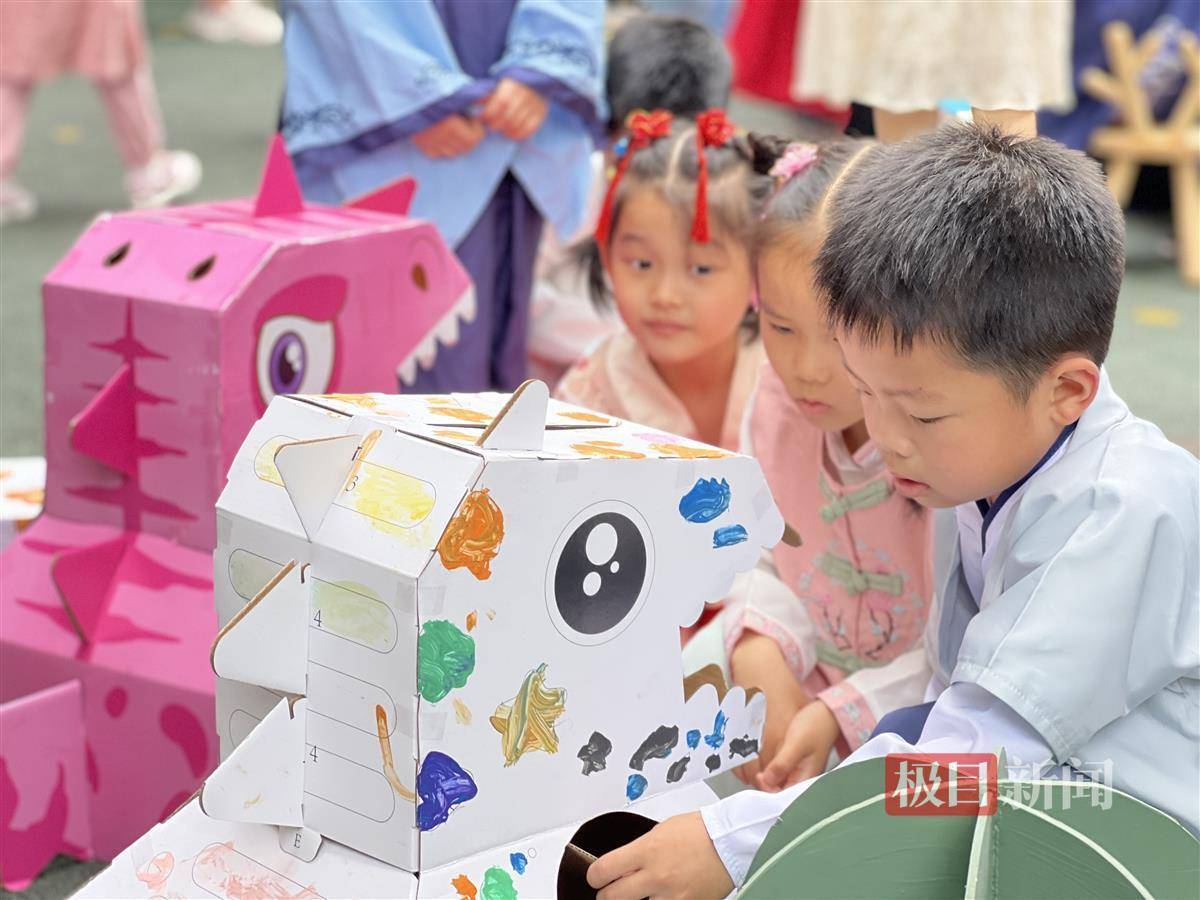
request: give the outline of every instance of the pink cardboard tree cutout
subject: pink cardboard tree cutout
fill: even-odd
[[[1,843],[7,846],[1,875],[8,887],[22,887],[56,852],[110,858],[188,797],[218,760],[209,647],[217,629],[212,598],[212,550],[216,543],[214,504],[243,436],[276,393],[390,392],[433,362],[437,344],[456,341],[459,319],[474,315],[474,290],[465,272],[431,224],[404,216],[415,185],[406,178],[343,209],[304,203],[281,139],[271,144],[258,198],[100,216],[51,272],[44,283],[47,492],[44,514],[0,554],[0,768],[4,769]],[[82,703],[81,740],[61,740],[63,711]],[[75,693],[48,689],[75,684]]]

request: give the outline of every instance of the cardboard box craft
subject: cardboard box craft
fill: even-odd
[[[221,631],[213,649],[223,763],[202,789],[203,808],[216,817],[304,828],[409,871],[424,871],[738,766],[755,754],[765,712],[765,699],[702,677],[685,689],[678,634],[779,539],[784,526],[755,460],[551,401],[543,384],[529,381],[515,396],[277,397],[242,445],[219,503],[215,588]]]
[[[46,358],[46,511],[5,545],[0,562],[0,701],[6,705],[70,681],[82,696],[88,778],[65,778],[69,824],[29,831],[38,822],[63,823],[56,793],[59,754],[38,752],[41,731],[0,728],[0,761],[20,789],[7,795],[16,805],[0,825],[5,854],[0,880],[35,869],[58,852],[109,858],[190,794],[218,762],[209,647],[217,629],[211,579],[216,533],[214,505],[236,450],[275,393],[361,389],[395,390],[398,376],[411,378],[475,311],[471,280],[433,226],[404,214],[414,186],[409,178],[342,208],[304,203],[280,139],[271,146],[258,195],[254,198],[100,215],[49,273],[43,287]],[[16,487],[17,467],[0,463],[0,542],[8,539],[12,495],[35,496]]]
[[[46,468],[44,459],[40,457],[9,457],[0,459],[0,551],[16,536],[26,529],[41,512],[44,498]]]
[[[563,864],[572,840],[579,832],[574,824],[491,849],[418,876],[329,841],[312,860],[303,860],[281,846],[286,836],[273,826],[222,821],[207,816],[195,798],[116,857],[111,865],[82,887],[75,898],[210,898],[283,897],[317,900],[324,897],[386,898],[481,897],[490,900],[573,896],[560,890],[564,880],[578,875]],[[704,784],[694,784],[632,804],[630,812],[656,820],[696,809],[717,798]]]

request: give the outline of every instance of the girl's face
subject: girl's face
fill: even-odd
[[[689,239],[691,220],[651,187],[635,188],[622,204],[608,251],[608,270],[618,311],[632,334],[654,362],[670,364],[694,360],[735,338],[749,305],[753,284],[746,248],[712,224],[711,242],[700,244]]]
[[[793,243],[777,243],[762,253],[757,267],[762,338],[769,361],[807,421],[826,431],[844,431],[863,420],[861,399],[844,368],[840,348],[825,323],[824,313],[813,286],[814,248]]]

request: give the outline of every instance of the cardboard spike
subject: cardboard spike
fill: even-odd
[[[255,201],[254,212],[255,217],[293,214],[303,210],[304,202],[300,187],[282,135],[276,134],[270,144],[258,193]]]
[[[74,629],[82,642],[90,643],[102,618],[113,580],[119,568],[128,545],[127,537],[123,535],[118,538],[60,553],[51,564],[51,574],[63,606]]]
[[[276,451],[274,459],[277,470],[309,540],[317,533],[329,507],[342,489],[352,471],[358,456],[365,456],[366,450],[358,454],[362,438],[354,433],[340,436],[284,444]]]
[[[549,399],[549,389],[543,382],[536,380],[527,380],[516,389],[508,401],[477,440],[477,445],[486,449],[531,451],[542,450]]]
[[[307,670],[307,638],[310,585],[302,584],[300,567],[292,559],[220,631],[213,643],[210,658],[213,671],[220,677],[293,694],[305,694]]]
[[[201,807],[207,815],[222,820],[299,827],[303,825],[302,804],[304,785],[305,700],[299,700],[293,705],[285,699],[280,701],[207,779],[200,794]]]
[[[417,183],[413,177],[405,176],[371,192],[353,198],[345,203],[346,207],[382,212],[402,216],[407,214],[415,195]]]
[[[137,460],[133,439],[136,432],[135,422],[134,381],[131,363],[125,362],[69,423],[70,441],[75,450],[127,476],[135,476]]]

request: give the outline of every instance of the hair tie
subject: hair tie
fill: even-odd
[[[636,110],[627,117],[626,124],[628,134],[625,139],[626,145],[618,161],[617,166],[607,189],[595,232],[595,239],[602,249],[607,247],[611,229],[612,205],[616,189],[628,166],[634,153],[648,146],[656,140],[669,135],[673,119],[672,115],[669,111],[658,109],[653,111]]]
[[[735,130],[733,124],[728,121],[723,110],[714,108],[708,110],[696,118],[698,164],[697,183],[694,219],[691,236],[696,242],[707,243],[710,237],[707,210],[708,167],[705,151],[707,147],[724,145],[733,135]]]
[[[816,145],[802,142],[794,142],[787,145],[783,153],[774,163],[768,173],[769,176],[779,180],[781,185],[810,167],[818,159],[818,149]]]

